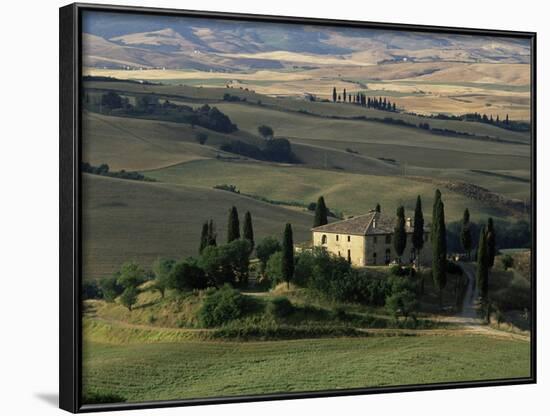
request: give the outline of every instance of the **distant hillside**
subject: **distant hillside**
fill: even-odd
[[[204,69],[227,70],[289,67],[297,65],[323,65],[323,59],[331,58],[330,63],[334,65],[368,65],[408,61],[413,62],[523,63],[528,63],[530,56],[529,43],[512,39],[345,28],[336,28],[283,24],[242,22],[161,16],[122,15],[91,12],[86,12],[83,21],[83,32],[89,36],[84,37],[84,66],[131,67],[166,67],[172,69]]]
[[[203,221],[213,218],[217,227],[218,242],[225,242],[226,236],[227,214],[232,205],[238,207],[241,218],[248,209],[252,215],[256,241],[268,235],[281,236],[285,222],[290,222],[293,226],[295,241],[299,242],[309,240],[313,216],[307,213],[265,203],[225,191],[198,187],[124,180],[85,174],[83,180],[83,260],[84,279],[97,278],[111,274],[127,261],[136,260],[147,269],[158,256],[168,256],[176,259],[197,255],[201,226]]]

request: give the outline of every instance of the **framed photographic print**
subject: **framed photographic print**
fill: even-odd
[[[75,4],[60,8],[60,407],[73,412],[531,383],[536,381],[535,165],[536,133],[535,33],[95,5]]]

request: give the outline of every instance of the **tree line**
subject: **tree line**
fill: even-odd
[[[360,93],[352,94],[354,93],[348,93],[344,87],[342,93],[338,93],[335,87],[333,87],[332,96],[332,100],[335,104],[337,102],[346,103],[350,103],[362,106],[364,107],[387,111],[397,112],[397,108],[395,102],[392,103],[388,98],[384,97],[368,97],[364,94]]]

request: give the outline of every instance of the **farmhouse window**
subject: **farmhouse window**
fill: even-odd
[[[339,241],[339,235],[336,235],[336,241]]]
[[[385,263],[388,264],[390,263],[391,259],[391,251],[390,249],[386,249],[385,254]]]
[[[324,235],[322,237],[322,244],[326,244],[327,242],[327,237],[328,236]]]
[[[351,250],[348,249],[347,254],[347,259],[348,263],[351,263]]]
[[[351,240],[351,236],[348,236],[347,239],[348,242],[352,241]]]
[[[385,236],[385,242],[386,244],[390,244],[391,242],[391,235],[389,234]]]
[[[377,238],[375,235],[373,238],[373,244],[377,244]]]

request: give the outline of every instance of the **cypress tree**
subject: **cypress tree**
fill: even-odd
[[[489,260],[487,240],[487,231],[484,225],[480,232],[478,247],[477,261],[477,265],[476,282],[479,292],[480,297],[483,303],[486,303],[488,295],[488,282],[489,264]]]
[[[317,227],[328,223],[328,214],[327,216],[328,211],[323,196],[319,196],[316,206],[314,218],[314,222],[313,227]]]
[[[486,241],[487,239],[488,262],[488,267],[491,268],[494,266],[494,262],[496,254],[496,235],[494,227],[493,219],[488,217],[487,230],[487,234]]]
[[[392,105],[392,108],[393,112],[396,112],[396,106],[395,101]]]
[[[343,101],[346,102],[346,90],[344,87],[343,92]]]
[[[469,210],[466,208],[464,212],[463,217],[460,237],[462,246],[464,250],[468,253],[468,259],[472,258],[470,256],[472,248],[472,237],[471,232],[470,215]]]
[[[233,205],[229,212],[228,220],[227,237],[227,242],[229,243],[235,240],[240,239],[240,230],[238,212],[236,207]]]
[[[285,227],[283,238],[282,247],[282,270],[283,278],[287,283],[287,287],[290,288],[290,283],[293,278],[294,274],[294,255],[293,234],[291,224],[287,223]]]
[[[216,237],[217,239],[217,237],[215,229],[215,225],[212,219],[211,218],[208,224],[208,246],[216,246],[217,244]]]
[[[333,87],[333,92],[332,94],[333,102],[336,102],[337,96],[336,89],[337,88]]]
[[[249,241],[251,245],[251,251],[253,250],[254,246],[254,235],[252,221],[251,215],[249,211],[248,210],[245,214],[244,220],[243,231],[243,238]]]
[[[379,203],[377,203],[375,209],[376,212],[380,213],[381,211],[381,207]]]
[[[435,235],[434,231],[436,215],[436,211],[438,203],[441,199],[441,193],[439,189],[436,189],[434,197],[433,207],[432,214],[432,220],[430,238],[433,246],[433,242]]]
[[[433,252],[432,263],[432,275],[435,286],[439,289],[439,302],[440,310],[442,307],[442,292],[446,285],[447,281],[446,270],[447,262],[446,231],[444,213],[444,205],[440,197],[436,199],[434,209],[435,215],[433,219],[432,230],[432,248]]]
[[[418,268],[420,265],[420,254],[424,244],[424,221],[422,209],[421,198],[418,194],[415,208],[414,219],[414,228],[413,232],[412,239],[413,246],[416,252],[416,261]],[[420,289],[420,293],[424,295],[424,274],[422,274],[422,277]]]
[[[394,228],[393,239],[393,246],[399,259],[399,263],[401,263],[401,256],[402,256],[406,246],[406,241],[407,237],[405,227],[405,214],[404,207],[400,206],[397,210],[396,215],[396,224]]]
[[[203,254],[202,253],[205,247],[209,245],[209,228],[208,221],[207,221],[205,222],[204,222],[202,227],[200,241],[199,254]]]
[[[417,197],[414,215],[414,228],[412,238],[412,243],[417,255],[417,260],[420,256],[420,253],[423,247],[424,243],[424,220],[423,216],[421,198],[419,194]]]

